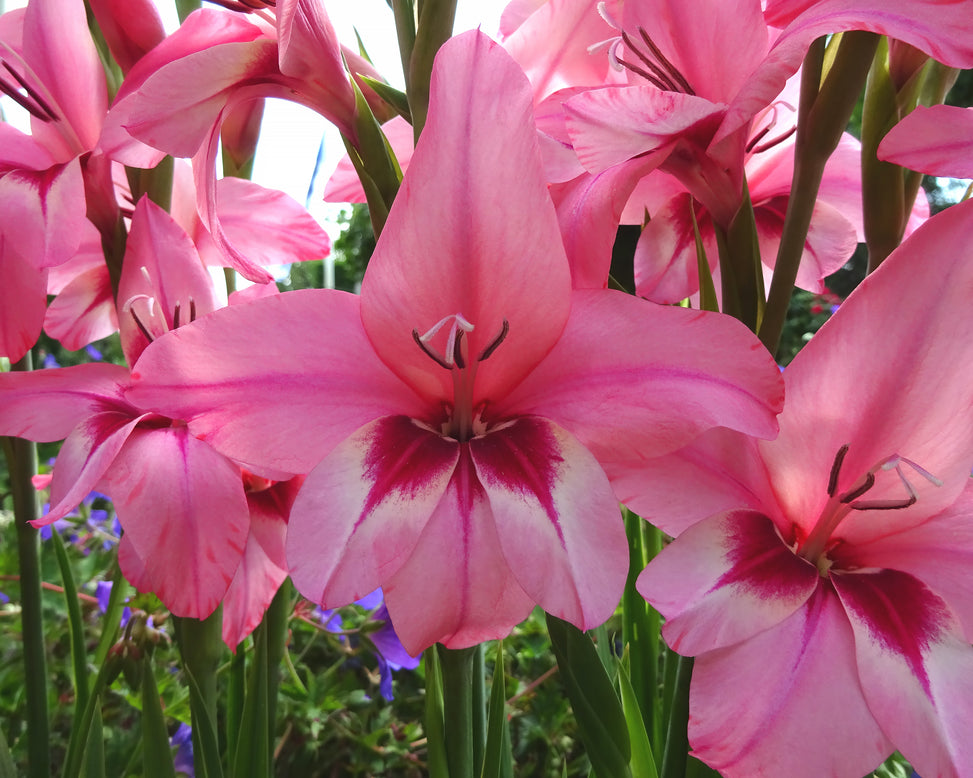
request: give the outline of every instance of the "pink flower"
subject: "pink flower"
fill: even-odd
[[[124,398],[130,379],[127,367],[98,363],[24,373],[0,373],[0,433],[44,442],[65,439],[52,474],[50,511],[41,522],[48,524],[67,514],[96,486],[111,497],[124,531],[118,553],[123,572],[139,589],[155,591],[174,614],[204,618],[220,603],[244,555],[251,520],[240,467],[193,436],[180,420],[163,417]],[[130,365],[149,341],[216,308],[212,282],[187,235],[162,210],[143,197],[133,217],[119,290],[122,346]]]
[[[280,0],[274,16],[266,17],[266,9],[255,17],[204,8],[190,15],[179,29],[139,61],[128,76],[109,114],[102,144],[114,157],[130,165],[146,167],[156,164],[165,152],[177,157],[193,157],[200,216],[230,264],[251,280],[265,284],[272,277],[228,235],[218,216],[215,168],[221,125],[242,104],[264,97],[277,97],[299,102],[324,115],[354,143],[355,96],[342,57],[353,59],[359,72],[374,74],[365,63],[342,51],[323,5],[317,0]]]
[[[748,332],[728,318],[660,307],[608,290],[573,293],[553,209],[541,174],[528,80],[498,45],[474,31],[445,44],[434,67],[429,120],[368,269],[360,298],[331,290],[307,290],[225,309],[150,345],[136,366],[129,400],[186,421],[193,433],[255,472],[310,472],[290,515],[286,552],[293,579],[301,593],[325,607],[344,605],[381,586],[401,640],[411,655],[437,641],[456,648],[504,635],[537,604],[583,628],[598,624],[614,612],[624,581],[628,552],[610,479],[614,467],[672,450],[713,425],[726,425],[764,436],[774,435],[779,396],[778,371]]]
[[[929,220],[856,290],[784,372],[787,397],[777,440],[757,442],[718,430],[619,487],[656,496],[632,503],[678,537],[640,576],[637,588],[665,616],[665,639],[679,653],[696,657],[690,699],[690,740],[694,754],[726,776],[861,776],[898,748],[921,775],[967,775],[973,756],[967,729],[973,710],[973,589],[969,572],[973,559],[973,380],[973,343],[961,336],[973,322],[968,300],[973,288],[973,264],[969,244],[973,203],[965,203]]]
[[[45,315],[47,270],[72,258],[90,224],[86,218],[86,181],[92,191],[100,191],[104,166],[88,155],[96,146],[107,106],[107,93],[104,72],[88,30],[83,6],[71,0],[31,0],[26,9],[9,12],[0,17],[0,91],[20,103],[31,114],[31,135],[26,135],[10,125],[0,123],[0,352],[13,360],[20,359],[37,339]]]

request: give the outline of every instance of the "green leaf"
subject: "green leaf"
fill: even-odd
[[[631,767],[633,778],[658,778],[658,773],[647,731],[634,690],[631,683],[629,672],[629,657],[626,649],[626,655],[618,667],[618,679],[622,705],[632,750]]]
[[[365,83],[383,100],[387,103],[400,115],[407,121],[411,123],[411,113],[407,95],[403,92],[393,87],[384,81],[367,76],[359,73],[358,77]]]
[[[713,279],[705,249],[701,237],[695,211],[695,204],[690,202],[690,212],[692,219],[697,259],[697,267],[699,280],[700,294],[699,308],[703,310],[718,312],[719,306],[716,295]]]
[[[240,728],[236,740],[237,745],[233,760],[232,775],[238,778],[267,778],[270,774],[270,747],[268,742],[267,713],[267,679],[268,667],[266,623],[261,623],[254,632],[255,641]]]
[[[143,768],[145,778],[175,778],[175,769],[164,715],[158,690],[156,685],[153,668],[150,656],[147,652],[142,658],[141,690],[142,706],[141,720],[142,724]]]
[[[194,764],[197,769],[197,778],[223,778],[223,773],[217,735],[208,713],[204,696],[187,663],[184,662],[183,668],[190,690],[190,701],[192,712],[192,724],[194,735],[194,749],[198,746],[200,754],[194,753]]]
[[[0,732],[0,778],[17,778],[17,770],[12,758],[5,738],[1,729]]]
[[[73,721],[74,726],[78,725],[89,696],[87,667],[82,618],[78,598],[78,594],[72,571],[63,542],[57,529],[52,526],[52,540],[63,585],[69,623],[70,645],[74,678],[74,687],[76,700]]]
[[[427,759],[430,778],[449,778],[449,771],[445,743],[444,705],[442,683],[438,654],[434,646],[423,652],[423,665],[426,684],[425,724],[427,740]]]
[[[570,701],[592,766],[599,778],[631,778],[629,767],[631,750],[624,713],[613,686],[592,642],[584,633],[568,623],[548,614],[547,624],[553,650],[557,660],[561,678]]]
[[[506,712],[506,699],[503,645],[502,640],[497,642],[497,650],[493,673],[493,677],[489,707],[488,728],[483,768],[481,774],[482,778],[513,778],[513,764],[509,728]]]

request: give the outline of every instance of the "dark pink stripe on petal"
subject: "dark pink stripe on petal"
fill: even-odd
[[[951,622],[950,611],[944,602],[920,581],[911,575],[893,570],[883,570],[876,573],[841,575],[836,582],[843,602],[851,618],[858,620],[867,630],[871,638],[886,650],[902,657],[919,680],[925,692],[931,696],[930,682],[923,658],[933,644],[941,641]]]

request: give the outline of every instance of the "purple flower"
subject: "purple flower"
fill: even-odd
[[[194,770],[192,740],[192,730],[190,726],[184,723],[180,723],[179,727],[170,739],[170,746],[177,748],[174,758],[174,767],[177,774],[182,774],[191,778],[195,778]]]

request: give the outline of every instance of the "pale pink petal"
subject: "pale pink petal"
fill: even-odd
[[[838,537],[857,543],[914,525],[950,506],[967,483],[973,462],[973,386],[967,366],[973,364],[973,340],[954,336],[973,327],[973,309],[967,303],[973,293],[973,268],[969,238],[973,220],[973,203],[962,203],[927,221],[855,291],[784,372],[788,405],[780,419],[781,433],[776,442],[761,444],[782,509],[808,530],[828,499],[827,489],[836,455],[842,446],[849,444],[836,484],[836,492],[851,490],[870,471],[895,456],[906,457],[945,483],[940,488],[906,463],[900,468],[919,498],[915,505],[891,512],[854,511],[837,530]],[[879,471],[866,499],[906,501],[910,492],[893,470]]]
[[[84,187],[79,160],[74,159],[62,165],[56,165],[42,171],[14,170],[0,178],[0,211],[3,215],[3,229],[7,240],[14,240],[18,251],[24,259],[39,268],[47,268],[68,261],[78,249],[83,234],[90,225],[86,219]]]
[[[879,145],[878,157],[883,160],[931,175],[961,178],[973,178],[973,108],[965,108],[943,105],[930,106],[919,106],[891,129]]]
[[[550,189],[556,208],[564,245],[570,265],[572,286],[577,289],[603,289],[607,285],[611,261],[612,250],[621,216],[631,193],[641,177],[656,167],[661,160],[661,155],[649,155],[643,159],[616,166],[595,175],[585,174],[565,183],[552,185]]]
[[[540,414],[573,433],[602,463],[633,461],[659,456],[679,448],[710,427],[727,426],[760,437],[773,437],[777,431],[775,417],[784,402],[779,370],[767,352],[742,324],[723,315],[660,306],[611,290],[577,291],[573,296],[572,313],[564,333],[545,361],[495,408],[498,415]]]
[[[132,402],[188,422],[192,432],[255,472],[268,476],[267,470],[292,474],[309,472],[337,444],[361,426],[381,416],[400,413],[423,419],[429,409],[376,358],[359,320],[359,297],[330,290],[301,290],[226,308],[168,334],[149,346],[133,369]]]
[[[533,0],[507,6],[501,19],[505,48],[526,73],[531,83],[535,97],[538,101],[557,90],[568,86],[599,86],[607,82],[624,82],[624,76],[610,67],[607,53],[603,48],[592,53],[588,49],[618,34],[602,19],[597,10],[597,4],[589,0],[549,0],[542,4]],[[610,12],[617,14],[618,2],[608,2]]]
[[[118,317],[112,296],[111,285],[107,267],[102,259],[100,266],[82,272],[60,290],[56,297],[47,308],[44,323],[44,331],[70,350],[77,350],[92,342],[109,336],[118,330]]]
[[[0,354],[13,362],[19,361],[35,344],[41,332],[47,303],[46,289],[48,271],[37,267],[22,256],[16,249],[16,238],[8,237],[0,230]]]
[[[123,397],[122,390],[128,379],[128,372],[124,367],[105,363],[91,363],[71,367],[25,372],[0,373],[0,434],[44,442],[64,439],[84,418],[113,408],[123,411],[133,410]]]
[[[533,608],[533,601],[520,587],[502,551],[489,501],[477,479],[471,459],[464,454],[460,459],[441,501],[430,517],[409,558],[384,585],[385,599],[398,635],[407,652],[414,656],[437,641],[450,648],[469,647],[485,641],[506,637],[514,626],[525,619]]]
[[[499,45],[475,30],[449,40],[439,52],[433,74],[429,116],[419,144],[366,273],[362,293],[362,320],[377,353],[405,382],[430,399],[452,398],[453,388],[449,371],[441,370],[414,342],[413,330],[421,336],[444,318],[460,314],[476,328],[464,338],[472,361],[508,330],[496,358],[478,363],[473,405],[502,393],[519,380],[545,355],[560,333],[568,313],[570,277],[554,211],[540,167],[529,86],[524,75]]]
[[[266,266],[321,259],[330,254],[331,244],[328,235],[303,206],[287,194],[260,186],[248,180],[234,177],[224,177],[217,182],[217,198],[219,218],[228,239],[236,249],[258,265]]]
[[[618,605],[627,572],[627,544],[617,502],[603,470],[591,454],[568,432],[540,418],[521,417],[511,424],[470,441],[470,451],[478,479],[490,504],[505,559],[523,590],[546,611],[585,630],[607,621]]]
[[[699,291],[699,280],[696,238],[693,222],[693,208],[710,269],[719,261],[712,224],[708,213],[685,192],[669,200],[664,207],[653,212],[651,220],[642,231],[634,255],[634,278],[638,295],[654,302],[665,304],[676,303]]]
[[[160,337],[197,317],[201,317],[215,310],[217,306],[213,280],[202,263],[190,238],[176,222],[146,195],[136,205],[127,242],[122,274],[118,290],[121,344],[127,361],[132,366],[150,342],[143,329],[154,339]]]
[[[243,557],[223,600],[222,638],[233,651],[261,621],[274,596],[287,575],[285,544],[288,514],[299,487],[300,478],[287,482],[281,482],[261,491],[246,493],[250,516],[249,530]]]
[[[136,412],[114,409],[106,405],[105,411],[97,412],[86,418],[68,435],[58,454],[51,483],[50,510],[38,524],[47,524],[68,514],[93,490],[113,465],[121,449],[143,417]]]
[[[668,455],[647,461],[607,465],[613,477],[611,482],[619,501],[668,534],[677,537],[694,523],[715,514],[738,508],[766,511],[774,505],[773,494],[765,466],[757,451],[755,439],[732,430],[719,427],[705,432],[690,444]]]
[[[326,202],[336,202],[361,203],[365,202],[365,194],[351,159],[345,154],[341,159],[325,187],[322,198]],[[382,130],[402,171],[406,171],[411,163],[411,158],[414,151],[414,132],[412,126],[403,117],[397,116],[381,126]]]
[[[663,633],[668,644],[680,654],[692,656],[733,645],[779,625],[809,601],[821,580],[815,566],[795,555],[779,536],[773,522],[758,512],[738,510],[718,515],[695,524],[684,532],[647,566],[638,579],[638,590],[666,619]]]
[[[861,776],[877,767],[895,749],[875,721],[863,697],[858,675],[852,631],[838,599],[823,585],[806,605],[778,626],[742,643],[696,657],[690,694],[689,739],[693,754],[728,778],[778,777],[817,778],[824,776]]]
[[[242,558],[250,519],[239,468],[191,435],[185,427],[138,429],[132,434],[106,477],[106,492],[111,496],[121,523],[135,553],[145,564],[144,570],[130,571],[123,562],[122,570],[137,588],[154,592],[175,615],[205,619],[219,604]]]
[[[611,166],[644,154],[672,148],[677,140],[696,140],[701,148],[705,148],[718,125],[727,106],[692,95],[663,91],[651,86],[627,86],[586,91],[564,102],[568,130],[578,157],[589,172],[598,173]]]
[[[884,732],[922,775],[960,776],[973,764],[973,742],[968,736],[968,724],[973,711],[973,650],[948,606],[915,577],[895,571],[885,570],[878,572],[835,576],[835,587],[847,611],[854,633],[859,672],[866,700]]]
[[[294,584],[303,595],[327,608],[348,604],[381,586],[405,563],[451,481],[460,452],[459,445],[402,416],[387,416],[365,426],[335,448],[308,476],[291,512],[287,541],[287,559]]]
[[[5,173],[12,169],[25,168],[33,170],[43,170],[55,164],[57,160],[50,153],[38,140],[7,123],[0,123],[0,173]],[[9,13],[0,18],[6,18]]]

